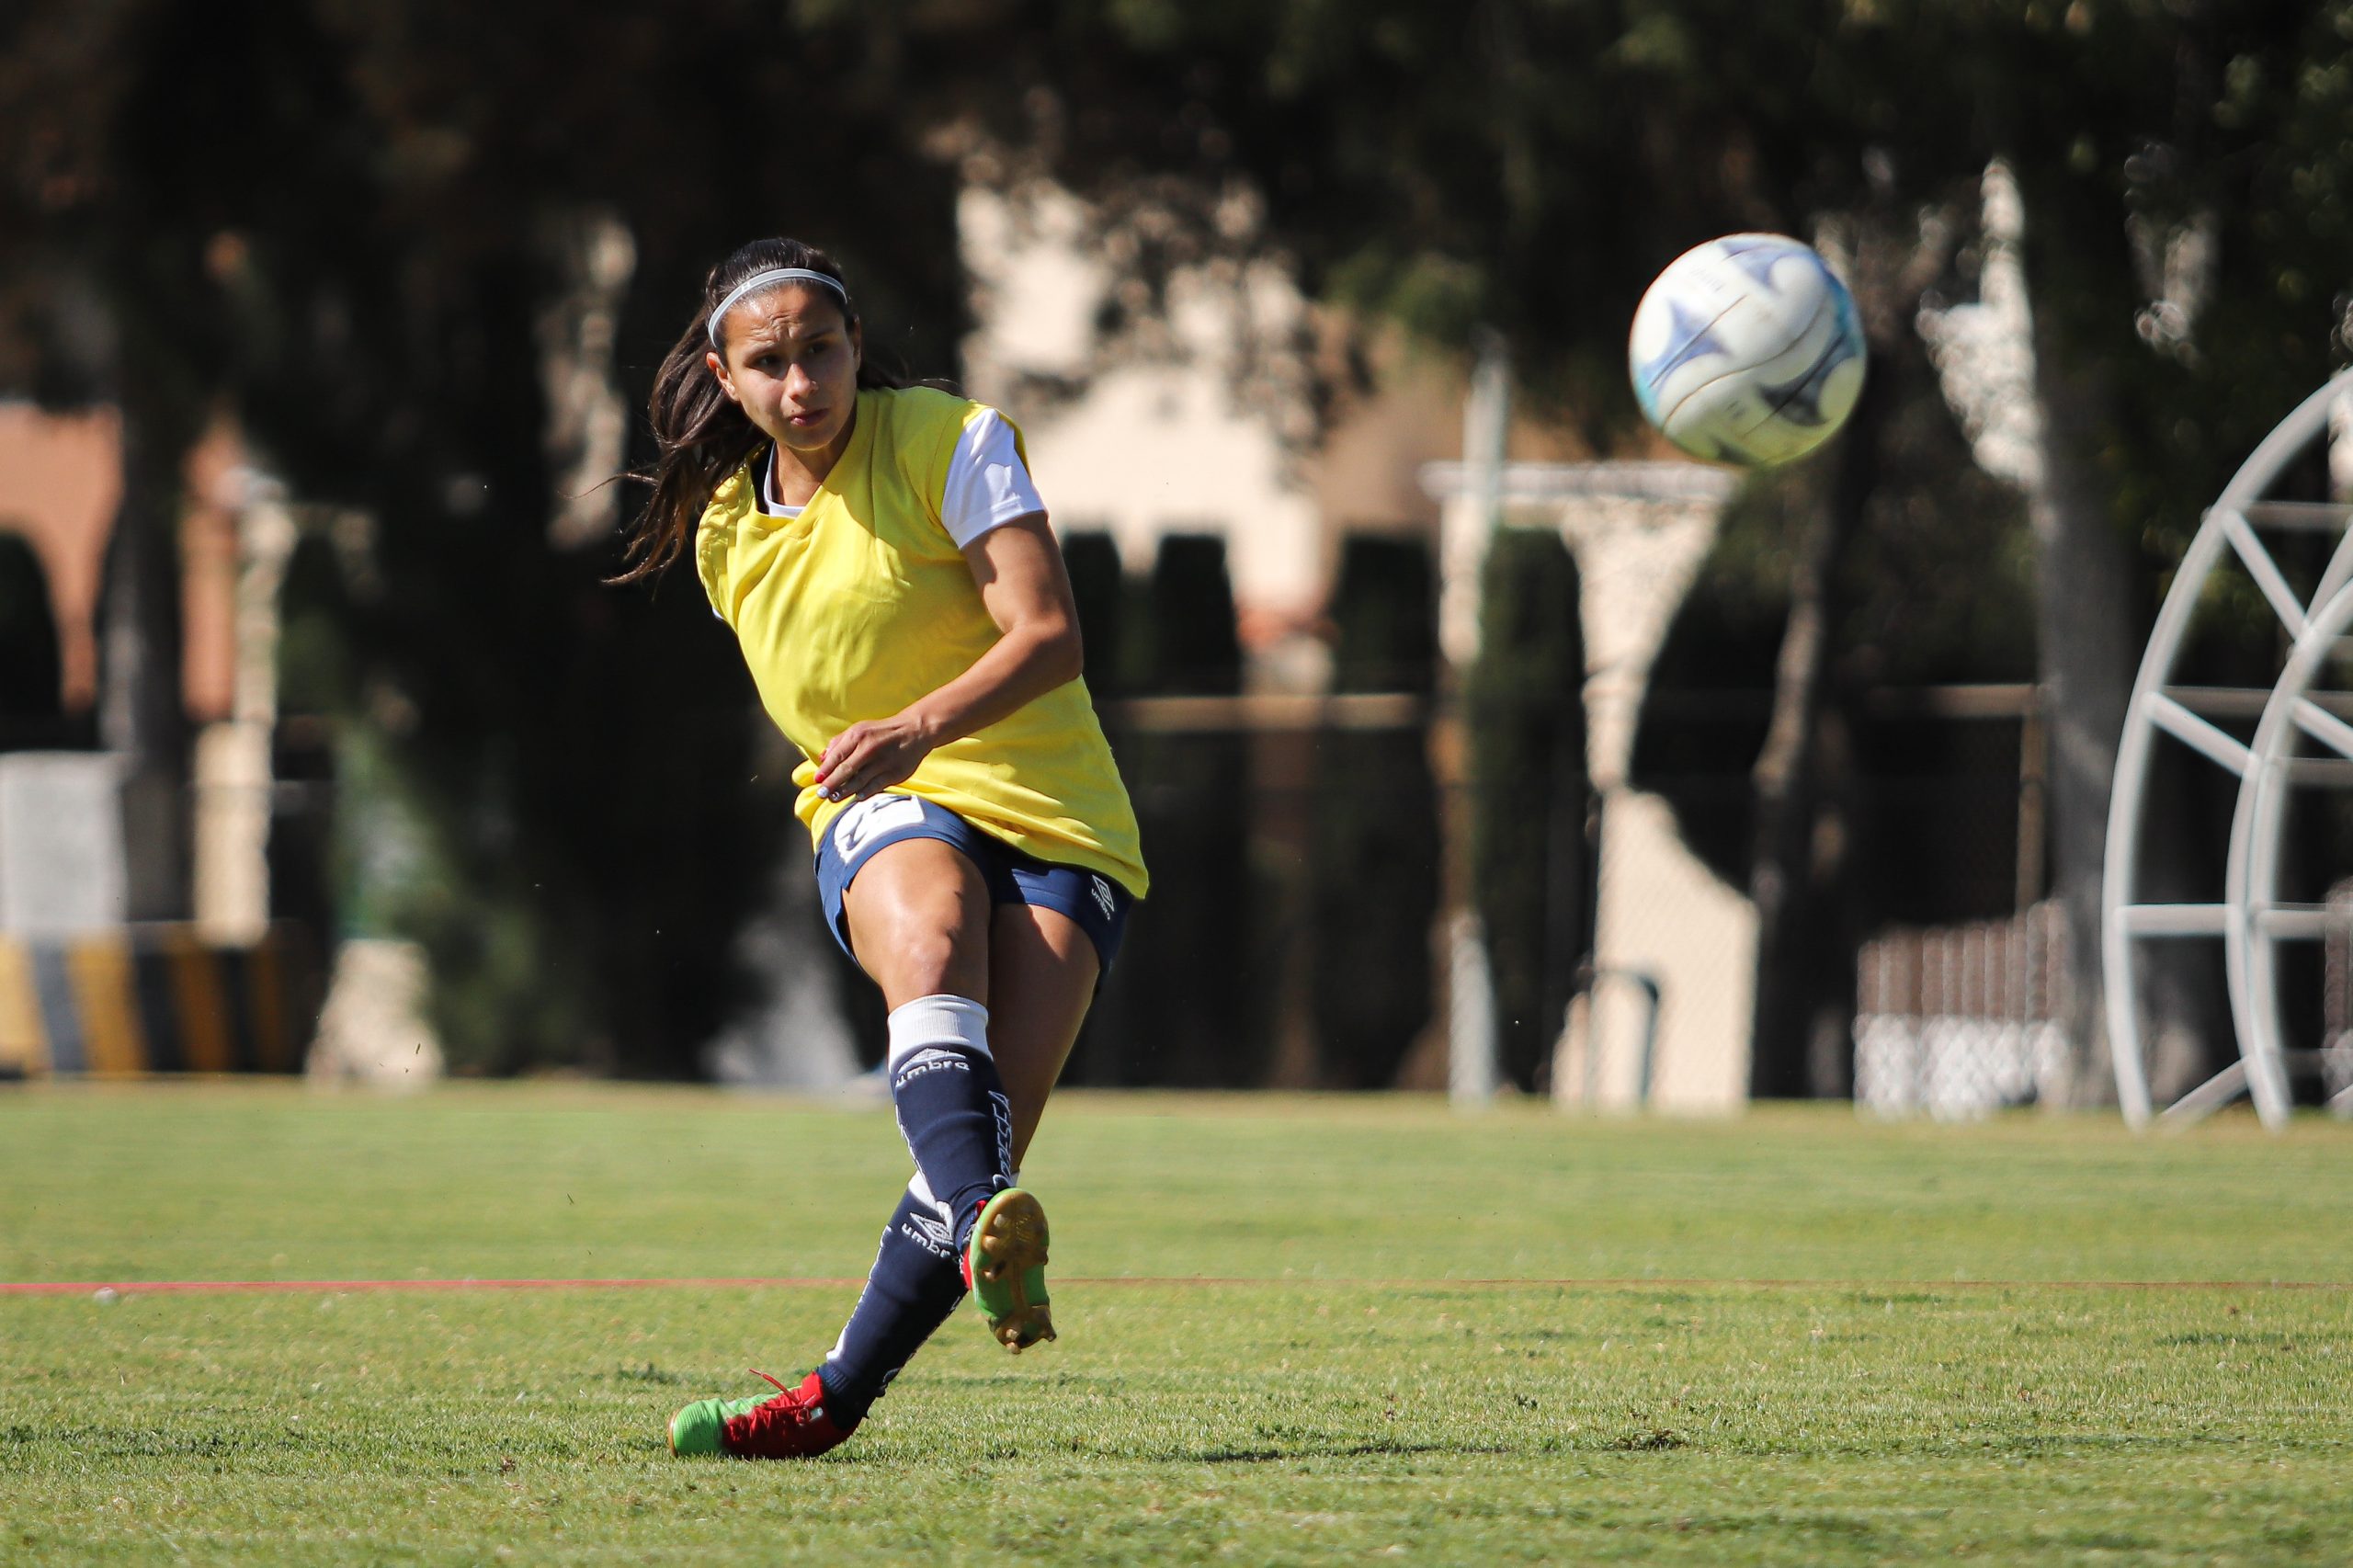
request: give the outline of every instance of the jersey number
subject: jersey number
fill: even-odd
[[[837,851],[845,860],[854,858],[864,846],[888,832],[923,823],[922,801],[913,796],[891,794],[875,797],[854,804],[842,813],[834,831]]]

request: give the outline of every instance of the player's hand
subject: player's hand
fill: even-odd
[[[819,760],[814,782],[825,800],[863,800],[906,779],[937,743],[919,722],[904,713],[880,721],[860,722],[848,727],[828,744]]]

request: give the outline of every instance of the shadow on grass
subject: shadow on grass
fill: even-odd
[[[1466,1456],[1501,1456],[1524,1451],[1502,1445],[1474,1445],[1376,1440],[1345,1444],[1336,1443],[1308,1444],[1277,1448],[1227,1448],[1156,1457],[1147,1462],[1192,1462],[1212,1464],[1255,1464],[1313,1459],[1347,1459],[1377,1457]]]
[[[607,1381],[645,1384],[677,1385],[685,1383],[688,1380],[684,1374],[662,1370],[649,1361],[642,1368],[622,1367],[603,1375]]]
[[[308,1449],[313,1446],[310,1435],[298,1432],[262,1435],[249,1431],[205,1432],[83,1426],[41,1430],[20,1424],[0,1429],[0,1450],[62,1449],[81,1458],[107,1460],[163,1459],[219,1459],[251,1456],[280,1449]]]

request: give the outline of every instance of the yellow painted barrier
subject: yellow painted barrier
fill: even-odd
[[[267,941],[249,949],[247,996],[256,1065],[265,1071],[293,1072],[300,1064],[286,1014],[284,964],[279,945]]]
[[[308,944],[292,927],[274,927],[252,947],[208,944],[191,926],[154,924],[50,941],[0,937],[0,1078],[73,1074],[116,1077],[175,1071],[213,1073],[299,1071],[317,1001]]]
[[[159,933],[160,960],[167,966],[182,1067],[190,1072],[226,1073],[234,1069],[233,1022],[217,949],[203,944],[188,926],[171,926]]]
[[[50,1065],[49,1044],[41,1016],[30,952],[20,942],[0,937],[0,1071],[32,1076],[48,1072]]]
[[[78,938],[66,949],[66,965],[84,1036],[85,1060],[93,1077],[133,1076],[147,1070],[150,1059],[137,1005],[132,955],[128,940],[117,934]]]

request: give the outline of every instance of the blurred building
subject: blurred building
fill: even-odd
[[[131,922],[132,854],[121,760],[99,748],[96,712],[102,697],[100,609],[120,493],[122,429],[112,409],[51,415],[24,403],[0,403],[0,529],[30,548],[12,557],[12,639],[33,628],[56,639],[55,691],[12,693],[25,711],[0,713],[0,1075],[47,1073],[130,1074],[161,1070],[289,1071],[299,1065],[315,1010],[315,956],[309,936],[270,923],[267,858],[271,792],[267,761],[273,718],[244,712],[237,596],[254,523],[241,444],[227,426],[215,427],[190,453],[180,527],[181,702],[196,738],[190,809],[196,874],[192,919]]]
[[[1204,535],[1223,544],[1255,690],[1321,690],[1325,668],[1319,627],[1344,536],[1367,531],[1435,540],[1438,508],[1417,483],[1421,464],[1460,453],[1461,377],[1450,365],[1403,353],[1321,409],[1314,380],[1336,352],[1333,323],[1301,296],[1279,262],[1214,260],[1173,270],[1160,297],[1092,242],[1089,215],[1069,193],[1038,183],[1013,194],[973,185],[958,207],[962,256],[973,282],[975,329],[963,347],[971,395],[1006,408],[1017,420],[1060,531],[1108,533],[1131,574],[1148,571],[1164,539]]]
[[[195,732],[196,918],[227,937],[251,937],[268,919],[263,856],[267,832],[266,733],[239,749],[223,733],[237,720],[239,535],[249,502],[243,447],[233,427],[222,422],[189,454],[179,540],[181,583],[179,665],[184,711]],[[98,619],[107,558],[120,495],[121,429],[113,409],[54,415],[22,403],[0,404],[0,530],[20,535],[32,548],[59,643],[57,706],[62,723],[0,738],[0,750],[66,744],[79,751],[96,743],[92,716],[101,696]],[[249,764],[256,746],[265,750],[262,773]],[[244,854],[223,854],[230,842],[243,842]]]
[[[1558,532],[1578,564],[1579,612],[1586,653],[1586,765],[1597,801],[1592,983],[1572,1006],[1554,1062],[1553,1097],[1584,1107],[1723,1111],[1745,1099],[1756,915],[1750,899],[1718,878],[1685,844],[1667,802],[1633,786],[1631,765],[1636,727],[1654,662],[1707,551],[1735,482],[1727,471],[1699,462],[1622,460],[1574,463],[1509,462],[1501,469],[1498,497],[1503,526]],[[1426,470],[1426,484],[1447,506],[1447,547],[1464,555],[1447,578],[1467,581],[1485,543],[1481,498],[1464,464],[1441,463]]]
[[[963,257],[974,282],[975,331],[965,346],[971,392],[1014,413],[1061,531],[1108,533],[1131,574],[1147,571],[1166,539],[1205,535],[1224,543],[1254,693],[1322,693],[1329,683],[1329,611],[1344,540],[1360,533],[1413,540],[1428,550],[1441,582],[1474,590],[1488,526],[1461,457],[1466,382],[1460,367],[1371,338],[1376,363],[1349,362],[1369,347],[1300,296],[1278,264],[1211,261],[1173,271],[1158,299],[1100,240],[1088,213],[1067,193],[1038,184],[1014,193],[970,187],[959,206]],[[1723,1108],[1745,1096],[1754,908],[1684,848],[1665,804],[1628,787],[1626,764],[1651,663],[1707,549],[1732,483],[1722,471],[1693,462],[1596,462],[1570,433],[1519,420],[1508,430],[1501,521],[1558,533],[1577,561],[1587,663],[1588,771],[1602,800],[1596,864],[1597,987],[1572,1014],[1553,1089],[1576,1103]],[[1261,730],[1255,766],[1259,858],[1304,859],[1307,812],[1287,812],[1274,788],[1313,772]],[[1426,1087],[1441,1080],[1443,1040],[1432,1039],[1407,1074]],[[1277,1048],[1278,1080],[1305,1081],[1296,1041]]]
[[[68,715],[88,715],[97,700],[99,674],[97,619],[108,550],[120,497],[121,435],[119,417],[111,407],[54,415],[27,403],[0,403],[0,530],[26,539],[40,566],[60,643],[60,709]],[[184,699],[189,721],[199,724],[227,718],[231,710],[235,657],[233,603],[243,451],[233,429],[221,424],[200,442],[190,457],[180,542],[183,576],[181,665]]]
[[[27,403],[0,403],[0,530],[20,535],[28,543],[39,564],[60,645],[59,706],[67,712],[88,713],[97,699],[97,661],[95,619],[106,548],[119,497],[120,429],[119,418],[111,408],[74,415],[50,415]]]

